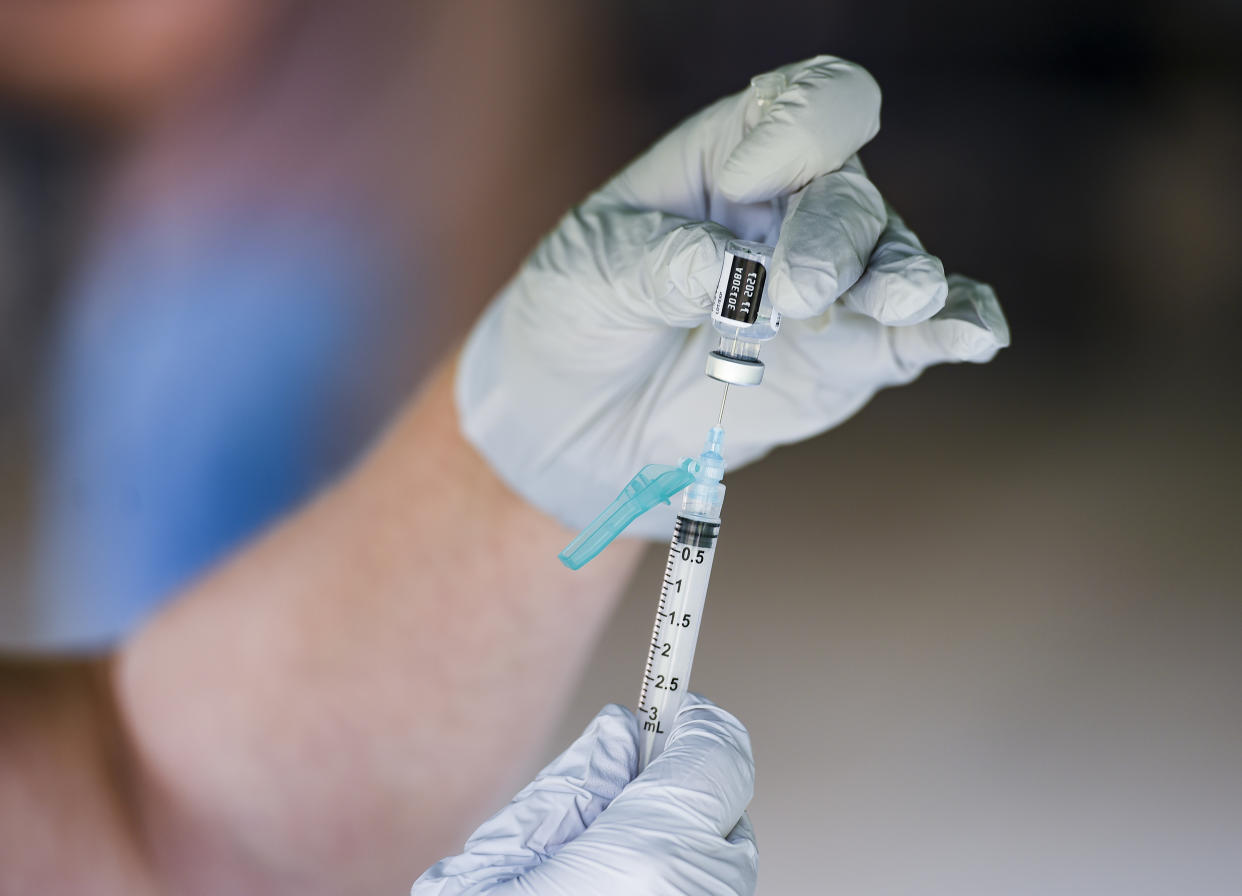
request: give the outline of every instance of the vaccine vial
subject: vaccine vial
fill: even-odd
[[[725,260],[716,291],[711,321],[720,338],[716,349],[709,354],[706,367],[707,375],[720,381],[736,385],[757,385],[762,379],[765,365],[758,358],[761,344],[776,337],[780,323],[780,313],[773,310],[766,294],[766,289],[773,248],[756,242],[733,240],[726,245]]]

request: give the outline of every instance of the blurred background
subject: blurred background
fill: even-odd
[[[871,176],[945,266],[994,284],[1008,315],[1014,343],[989,366],[940,368],[874,402],[841,428],[729,477],[730,505],[693,683],[747,722],[757,749],[761,892],[1236,894],[1242,886],[1242,472],[1242,368],[1236,361],[1242,321],[1242,5],[1226,0],[1157,5],[1083,0],[1003,7],[970,0],[804,3],[483,3],[93,0],[11,0],[0,11],[0,645],[13,652],[104,650],[186,581],[346,467],[537,240],[573,202],[685,115],[777,65],[825,51],[863,63],[884,88],[883,130],[862,155]],[[603,702],[633,702],[657,593],[662,548],[650,550],[555,741],[563,745]]]

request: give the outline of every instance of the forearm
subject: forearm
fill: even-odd
[[[240,856],[245,880],[254,880],[331,892],[406,883],[490,809],[527,763],[554,722],[639,550],[635,544],[618,545],[586,570],[569,574],[554,558],[571,533],[509,492],[459,434],[447,369],[438,375],[356,472],[156,618],[121,654],[115,676],[123,716],[132,733],[153,832],[158,830],[157,854],[175,850],[178,868],[217,868]]]

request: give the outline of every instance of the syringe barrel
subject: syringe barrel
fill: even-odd
[[[720,527],[720,516],[725,489],[721,481],[725,471],[723,451],[724,429],[718,425],[710,429],[695,466],[695,480],[684,492],[682,512],[678,515],[670,548],[638,706],[640,729],[639,769],[644,768],[649,760],[661,751],[687,690]]]
[[[720,482],[711,487],[697,482],[689,486],[683,494],[683,505],[681,516],[692,520],[719,525],[722,504],[726,487]]]
[[[683,514],[678,517],[670,549],[638,705],[640,771],[661,752],[689,689],[690,678],[719,531],[719,521],[703,520]]]

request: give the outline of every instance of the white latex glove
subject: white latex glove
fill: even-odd
[[[506,806],[471,835],[462,854],[442,860],[415,881],[410,896],[657,896],[661,894],[753,894],[756,885],[757,855],[753,832],[744,810],[753,793],[754,765],[748,733],[734,717],[713,704],[690,695],[663,750],[636,779],[638,736],[635,714],[615,704],[604,708],[579,739]]]
[[[880,91],[866,70],[837,58],[819,57],[781,69],[789,83],[761,119],[751,89],[721,100],[683,123],[561,221],[476,324],[460,358],[456,390],[463,431],[507,483],[535,505],[579,529],[606,506],[639,467],[697,454],[719,408],[722,385],[704,375],[705,360],[718,339],[708,320],[727,240],[734,236],[776,244],[767,293],[784,318],[779,335],[761,350],[767,369],[761,386],[729,390],[724,457],[733,470],[777,446],[806,438],[842,422],[884,386],[911,381],[928,365],[951,361],[987,361],[1009,341],[1007,326],[991,288],[962,277],[945,278],[942,265],[886,205],[854,155],[879,129]],[[661,508],[637,520],[630,533],[663,538],[671,529],[673,508]]]

